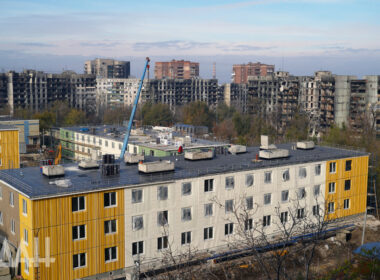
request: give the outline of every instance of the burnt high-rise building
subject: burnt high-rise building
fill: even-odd
[[[248,77],[251,76],[268,76],[273,74],[275,66],[271,65],[263,64],[259,62],[255,63],[250,62],[247,64],[237,64],[233,65],[233,69],[232,78],[233,82],[238,84],[247,83],[248,81]]]
[[[130,61],[121,61],[110,59],[102,59],[98,58],[93,60],[85,62],[84,69],[84,74],[94,74],[98,78],[129,78],[130,74]]]

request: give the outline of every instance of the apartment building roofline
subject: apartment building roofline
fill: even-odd
[[[79,170],[76,164],[72,164],[64,165],[65,171],[65,177],[50,179],[42,175],[39,167],[31,167],[14,170],[4,170],[0,171],[0,180],[12,186],[32,200],[36,200],[48,197],[62,196],[111,189],[149,185],[175,180],[179,180],[197,177],[211,176],[216,174],[243,171],[256,170],[260,169],[294,165],[306,163],[364,156],[369,154],[364,152],[321,146],[317,146],[311,150],[296,150],[292,149],[293,143],[277,145],[280,149],[289,149],[289,157],[275,160],[262,160],[256,163],[254,160],[260,149],[259,147],[251,147],[247,148],[247,153],[235,155],[229,154],[218,154],[211,160],[191,161],[187,161],[181,156],[176,156],[166,157],[161,160],[172,160],[175,164],[175,172],[163,173],[143,174],[139,173],[136,165],[129,165],[121,164],[120,169],[120,175],[103,177],[100,170]],[[56,180],[70,180],[71,187],[60,187],[55,184]],[[158,158],[146,157],[146,161],[156,161]]]

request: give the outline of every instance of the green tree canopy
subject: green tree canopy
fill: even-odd
[[[188,124],[200,126],[207,126],[211,129],[214,118],[214,114],[209,109],[209,108],[206,103],[198,101],[194,102],[192,102],[183,107],[183,123]]]
[[[174,119],[173,114],[170,109],[168,105],[166,104],[159,103],[155,104],[145,103],[142,109],[143,124],[146,125],[154,125],[169,126],[173,124]]]

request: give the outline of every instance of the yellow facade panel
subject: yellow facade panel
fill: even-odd
[[[0,169],[7,169],[20,168],[19,140],[19,133],[17,129],[13,130],[0,130]]]

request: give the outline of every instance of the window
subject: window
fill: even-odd
[[[191,183],[189,182],[185,183],[183,183],[182,186],[182,195],[184,196],[191,195],[192,188],[191,187]]]
[[[15,233],[15,220],[13,219],[11,219],[11,231],[14,235]]]
[[[269,172],[265,172],[264,175],[264,183],[271,183],[272,179],[271,177],[272,173],[270,170]]]
[[[157,239],[157,249],[160,250],[168,248],[168,236],[162,236]]]
[[[316,166],[315,164],[315,175],[320,175],[321,173],[321,164],[317,164]]]
[[[248,230],[252,230],[253,226],[253,220],[254,219],[250,218],[246,220],[245,221],[245,228],[246,232]]]
[[[81,138],[84,143],[85,140],[85,136],[83,134]]]
[[[139,215],[141,216],[133,216],[132,219],[132,229],[135,231],[143,229],[143,224],[144,226],[143,220],[143,216]]]
[[[119,143],[118,146],[119,150],[122,150],[122,144]]]
[[[28,243],[28,230],[26,229],[24,229],[24,241],[27,245]]]
[[[268,205],[271,204],[271,195],[269,192],[268,194],[264,194],[264,205]]]
[[[163,226],[167,224],[168,224],[168,211],[166,210],[164,211],[159,211],[157,215],[157,220],[158,226]]]
[[[102,139],[99,139],[99,145],[102,145]]]
[[[329,172],[331,173],[335,173],[336,171],[336,162],[330,162],[329,167]]]
[[[302,178],[306,178],[307,176],[307,171],[305,167],[300,167],[299,170],[299,177]]]
[[[86,253],[79,253],[81,254],[77,254],[73,255],[73,267],[74,269],[84,267],[86,266]]]
[[[251,196],[247,197],[246,198],[246,206],[247,210],[249,210],[253,209],[253,197]]]
[[[351,171],[352,167],[352,160],[347,160],[345,163],[345,171]]]
[[[112,142],[111,143],[112,148],[115,148],[115,144],[116,143]]]
[[[213,185],[214,179],[208,179],[204,181],[204,192],[212,192],[213,190]]]
[[[107,193],[104,193],[104,207],[111,207],[116,206],[116,192],[111,192]]]
[[[286,223],[288,220],[288,211],[284,211],[286,212],[281,212],[280,215],[280,220],[282,224]]]
[[[306,193],[305,188],[299,188],[297,191],[297,198],[300,199],[304,199],[306,197]]]
[[[229,223],[225,224],[225,235],[229,235],[233,233],[233,223]]]
[[[335,193],[335,182],[330,182],[329,185],[329,193]]]
[[[104,230],[105,234],[111,234],[116,233],[117,228],[117,224],[116,220],[109,220],[104,222]]]
[[[109,262],[116,261],[117,259],[117,247],[115,246],[116,247],[105,248],[105,262]]]
[[[72,229],[72,237],[73,241],[83,239],[86,237],[85,228],[86,228],[85,225],[80,225],[76,226],[73,226]]]
[[[315,216],[319,216],[320,212],[319,214],[319,205],[314,205],[312,209],[314,217]]]
[[[157,199],[160,200],[167,200],[168,198],[168,187],[166,186],[159,186],[157,189]]]
[[[213,237],[213,227],[206,227],[208,228],[204,228],[204,240],[212,239]]]
[[[334,211],[335,206],[334,202],[329,202],[328,205],[328,213],[333,213]]]
[[[305,216],[305,209],[303,208],[299,208],[301,209],[297,209],[297,218],[300,219],[304,218]]]
[[[281,201],[283,202],[287,202],[289,198],[289,191],[287,190],[285,190],[281,192]]]
[[[189,232],[182,232],[181,235],[181,245],[190,244],[191,242],[191,231],[187,231]]]
[[[344,187],[345,191],[349,191],[351,188],[351,180],[345,180],[345,189]]]
[[[109,141],[105,140],[105,147],[108,147],[108,142]]]
[[[290,179],[290,174],[289,169],[288,169],[284,171],[282,175],[283,181],[289,181]]]
[[[225,203],[225,213],[228,213],[233,212],[233,200],[226,200]]]
[[[143,199],[143,190],[141,189],[133,189],[132,192],[132,203],[141,203]]]
[[[22,204],[23,214],[26,215],[27,215],[27,201],[24,199],[22,199]]]
[[[13,208],[14,204],[14,193],[12,192],[10,192],[10,204]]]
[[[320,185],[315,185],[313,190],[314,196],[318,196],[320,193]]]
[[[132,255],[143,254],[144,250],[143,251],[144,247],[143,249],[144,246],[143,241],[139,241],[137,242],[133,242],[132,245]]]
[[[350,199],[345,199],[344,202],[344,209],[349,209],[350,207]]]
[[[209,204],[205,204],[204,207],[204,216],[212,216],[213,214],[213,204],[211,203],[207,203]]]
[[[0,210],[0,224],[3,225],[3,214]]]
[[[3,197],[2,187],[0,187],[0,199],[4,198]]]
[[[28,275],[29,273],[29,259],[25,257],[24,260],[24,270]]]
[[[228,189],[233,189],[234,187],[234,177],[230,176],[231,177],[226,177],[225,180],[225,188]]]
[[[83,196],[79,196],[81,197],[76,197],[72,198],[72,212],[82,211],[85,210],[85,197]]]
[[[265,227],[270,226],[271,220],[271,216],[269,215],[267,215],[263,217],[263,227]]]
[[[182,221],[190,221],[192,219],[191,214],[191,208],[189,207],[187,208],[182,208],[182,213],[181,217]]]
[[[247,174],[245,179],[245,183],[247,187],[253,186],[254,182],[254,178],[253,174]]]

